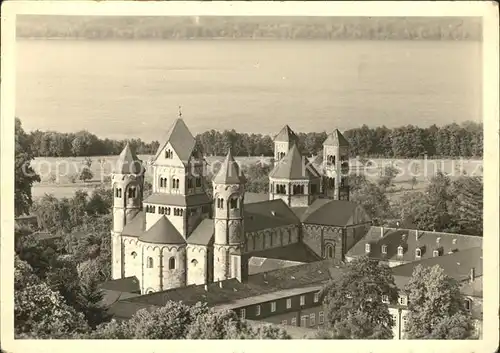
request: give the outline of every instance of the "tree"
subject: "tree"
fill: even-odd
[[[389,201],[383,189],[373,183],[366,180],[359,179],[360,185],[355,188],[352,193],[351,196],[352,201],[359,203],[375,223],[384,223],[387,219],[391,218],[391,209]]]
[[[451,198],[448,207],[452,223],[449,230],[459,233],[475,235],[483,235],[483,182],[481,177],[474,177],[462,176],[451,183],[450,192]]]
[[[459,283],[455,280],[445,274],[443,269],[437,265],[433,267],[425,267],[418,265],[414,270],[412,276],[405,289],[408,294],[408,307],[406,335],[411,339],[464,339],[470,337],[473,331],[472,319],[469,313],[465,310],[461,296]]]
[[[16,256],[15,261],[15,300],[14,317],[15,335],[19,338],[69,338],[75,332],[83,333],[87,331],[88,327],[82,314],[77,312],[71,307],[67,305],[61,295],[57,292],[52,290],[45,282],[41,281],[33,272],[30,266]]]
[[[365,257],[360,257],[348,263],[340,278],[330,282],[322,289],[321,294],[326,315],[326,324],[334,333],[334,338],[350,337],[361,338],[392,338],[393,319],[388,310],[388,304],[384,302],[382,296],[386,296],[391,302],[396,300],[398,293],[391,271],[387,266]]]
[[[25,132],[22,127],[20,119],[16,117],[15,124],[15,161],[14,170],[15,178],[14,183],[15,187],[14,191],[15,207],[15,215],[17,216],[29,213],[30,208],[33,202],[32,197],[32,187],[35,182],[40,182],[40,177],[34,170],[31,165],[31,161],[34,160],[34,156],[31,139]]]
[[[378,181],[379,186],[386,188],[390,187],[392,185],[393,181],[400,171],[396,168],[391,164],[391,165],[383,167],[381,171],[381,175]]]
[[[92,179],[93,178],[93,174],[90,168],[86,166],[84,166],[81,171],[78,178],[83,181],[85,182]]]

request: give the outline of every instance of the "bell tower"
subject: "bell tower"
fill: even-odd
[[[219,171],[213,180],[214,210],[214,222],[215,226],[214,245],[214,281],[219,281],[231,278],[241,278],[246,270],[247,264],[241,259],[241,252],[243,249],[244,238],[243,215],[245,186],[246,180],[241,171],[230,150],[229,151]]]
[[[132,220],[142,209],[142,205],[144,178],[144,174],[145,170],[141,162],[131,150],[128,142],[120,155],[114,169],[112,176],[113,206],[113,225],[111,233],[112,259],[112,278],[117,279],[122,278],[124,274],[123,247],[122,234],[124,226]]]
[[[298,144],[298,137],[288,125],[285,125],[275,137],[274,140],[274,157],[276,162],[280,161],[288,152],[293,146]]]
[[[323,193],[326,197],[337,200],[349,200],[349,186],[348,182],[349,166],[349,143],[337,128],[331,133],[329,134],[323,145]]]

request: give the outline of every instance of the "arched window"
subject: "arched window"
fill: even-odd
[[[304,194],[304,185],[300,185],[299,192],[300,190],[300,194]]]
[[[334,256],[333,246],[329,246],[328,251],[328,258],[333,258]]]
[[[153,213],[156,213],[156,206],[153,206]]]
[[[196,180],[196,187],[201,187],[202,183],[201,184],[201,180],[202,182],[201,177],[197,177]]]
[[[387,245],[382,245],[381,249],[382,253],[383,254],[387,254]]]
[[[195,259],[193,259],[192,261],[191,259],[191,264],[196,267],[198,263],[199,262]]]
[[[116,196],[117,198],[121,198],[122,196],[122,190],[121,188],[117,188],[116,191]]]
[[[173,257],[172,256],[169,260],[169,268],[170,270],[175,269],[175,258]]]
[[[155,292],[152,290],[148,290],[147,294],[151,294]]]
[[[153,268],[153,259],[152,257],[148,257],[147,260],[147,268]]]
[[[176,208],[174,208],[174,216],[177,216],[178,214],[178,209]]]
[[[170,150],[166,150],[165,153],[165,158],[169,158],[167,159],[173,158],[173,152]]]
[[[183,209],[179,209],[179,216],[183,216]]]
[[[217,201],[217,208],[222,209],[224,208],[224,199],[222,198],[218,198]]]
[[[235,209],[238,208],[238,202],[237,198],[231,198],[230,203],[230,207],[231,209]]]
[[[334,188],[335,186],[335,178],[331,177],[329,179],[328,177],[329,186],[330,188]]]
[[[166,210],[166,214],[169,215],[170,215],[170,207],[167,207]]]
[[[415,256],[418,258],[422,257],[421,256],[421,249],[417,248],[415,251]]]
[[[187,183],[188,189],[192,189],[193,187],[193,181],[190,177],[187,181]]]
[[[135,198],[136,196],[136,188],[134,187],[130,187],[128,190],[128,198]]]
[[[131,254],[132,258],[134,258],[134,260],[137,256],[137,254],[134,250]]]
[[[397,250],[398,256],[403,256],[403,247],[401,246],[399,246]]]

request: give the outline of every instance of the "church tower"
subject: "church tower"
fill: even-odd
[[[337,128],[331,133],[329,134],[323,145],[323,192],[326,197],[337,200],[349,200],[349,187],[348,183],[349,165],[349,143]]]
[[[246,180],[232,155],[230,149],[219,171],[213,180],[214,210],[214,223],[215,227],[214,244],[214,281],[219,281],[231,278],[236,278],[240,279],[245,276],[247,266],[247,262],[242,260],[241,251],[243,251],[244,236],[243,217],[245,184]]]
[[[288,125],[285,125],[282,129],[276,136],[274,139],[274,157],[276,163],[282,159],[288,152],[293,146],[298,144],[298,137]]]
[[[122,234],[124,226],[131,221],[142,210],[142,205],[144,178],[144,174],[145,170],[142,163],[132,151],[127,143],[120,155],[114,169],[112,176],[113,206],[113,225],[111,233],[112,241],[112,279],[118,279],[124,277],[124,268],[123,247]]]

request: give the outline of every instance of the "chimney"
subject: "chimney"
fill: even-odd
[[[470,273],[470,281],[471,283],[474,282],[475,276],[475,268],[473,268],[475,267],[471,268]]]
[[[380,228],[380,237],[383,238],[384,236],[384,228],[382,225]]]

